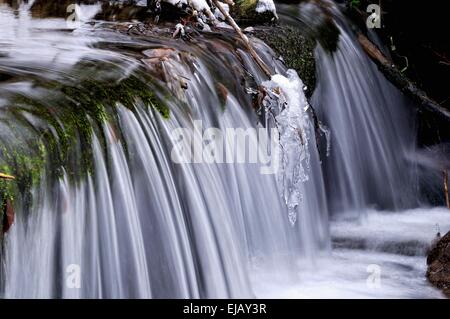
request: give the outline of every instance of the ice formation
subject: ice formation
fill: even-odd
[[[268,98],[271,102],[265,105],[266,109],[269,107],[271,112],[275,113],[275,122],[279,132],[280,154],[280,167],[277,178],[282,198],[286,204],[288,209],[288,217],[292,225],[295,224],[297,217],[297,207],[302,200],[302,183],[309,179],[308,172],[309,168],[310,154],[308,148],[311,133],[313,126],[307,112],[309,105],[302,89],[303,85],[302,81],[294,70],[288,70],[285,76],[278,74],[272,76],[271,80],[262,83],[269,93]],[[273,99],[272,94],[276,94],[277,98]]]
[[[213,13],[212,12],[210,7],[206,1],[207,0],[164,0],[162,1],[170,4],[174,6],[181,7],[185,5],[188,5],[199,12],[204,12],[207,16],[209,19],[214,20],[216,19]]]
[[[205,13],[208,18],[212,21],[218,20],[225,20],[225,18],[221,12],[217,8],[213,11],[206,0],[161,0],[169,4],[180,7],[188,5],[195,10]],[[275,4],[274,4],[273,0],[259,0],[255,9],[256,12],[261,13],[268,12],[272,12],[276,18],[277,17]],[[229,12],[229,5],[223,2],[220,2],[221,6],[223,7],[226,12]]]

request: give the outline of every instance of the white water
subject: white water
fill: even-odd
[[[423,247],[427,247],[436,234],[436,224],[438,224],[441,232],[445,233],[450,230],[449,210],[442,208],[434,209],[418,209],[400,212],[367,212],[367,219],[357,223],[354,219],[347,220],[342,219],[331,224],[331,235],[334,241],[345,238],[348,244],[353,245],[361,240],[366,243],[365,248],[346,247],[334,248],[331,255],[322,256],[317,259],[313,265],[306,265],[300,261],[298,266],[299,270],[296,277],[287,277],[273,269],[269,270],[256,267],[252,281],[259,297],[264,298],[444,298],[442,293],[429,285],[425,277],[426,265],[423,255]],[[377,285],[373,284],[370,277],[379,274],[379,280]]]
[[[416,165],[408,160],[408,154],[414,152],[415,143],[414,114],[414,106],[395,88],[387,81],[363,51],[353,34],[344,23],[340,29],[341,33],[337,51],[331,55],[327,53],[319,46],[316,52],[317,68],[319,82],[312,98],[312,104],[316,108],[318,115],[330,129],[333,140],[330,158],[325,163],[326,169],[327,191],[331,208],[335,212],[347,212],[352,209],[357,214],[369,207],[385,210],[400,209],[414,207],[418,201]]]
[[[228,54],[226,63],[209,52],[168,41],[167,46],[192,50],[193,56],[188,63],[175,59],[165,64],[168,79],[179,74],[189,79],[188,90],[179,92],[173,82],[173,94],[181,99],[170,101],[171,114],[168,120],[137,102],[133,111],[118,105],[118,128],[106,122],[102,128],[107,144],[103,150],[98,134],[93,136],[94,173],[78,183],[71,183],[66,173],[52,191],[44,181],[35,191],[36,202],[29,212],[18,206],[15,224],[5,238],[4,267],[2,296],[9,298],[236,298],[240,297],[297,298],[441,297],[441,293],[427,285],[424,275],[425,267],[424,249],[435,235],[435,224],[439,224],[442,232],[450,229],[446,210],[427,209],[399,212],[376,212],[365,207],[377,203],[396,206],[398,193],[403,198],[404,179],[406,168],[400,167],[404,147],[408,149],[415,133],[407,127],[398,130],[385,118],[396,115],[394,109],[404,107],[396,91],[385,81],[362,55],[354,40],[343,31],[340,47],[334,58],[318,51],[319,85],[314,98],[333,135],[330,158],[326,160],[327,179],[336,184],[326,191],[313,130],[306,154],[293,151],[294,156],[309,155],[308,177],[295,184],[295,194],[304,197],[291,206],[297,219],[294,225],[275,175],[261,175],[258,164],[174,164],[169,157],[174,143],[172,132],[179,127],[193,128],[194,120],[202,120],[204,127],[231,128],[255,128],[258,121],[243,87],[229,89],[224,111],[215,87],[218,73],[232,84],[241,74],[232,70],[247,68],[258,85],[266,80],[247,53],[237,49],[240,58]],[[43,31],[41,47],[50,47],[43,56],[53,57],[54,65],[22,55],[0,58],[0,72],[8,66],[20,75],[30,65],[41,67],[46,74],[64,76],[67,69],[79,60],[92,58],[118,60],[127,75],[139,61],[105,50],[94,49],[91,45],[106,35],[100,32],[94,36],[64,36],[58,47]],[[11,35],[21,26],[7,9],[0,9],[4,23],[12,28],[0,42],[8,43],[7,53],[41,51],[34,48],[33,32],[21,37]],[[283,66],[273,63],[274,53],[258,41],[257,48],[263,58],[281,74],[289,76]],[[373,289],[367,283],[367,267],[374,264],[381,268],[380,287]],[[73,265],[81,270],[81,289],[72,289],[68,280]],[[336,221],[328,222],[328,202],[333,207]],[[299,104],[291,103],[296,108],[304,106],[303,93],[298,91]],[[284,77],[278,76],[278,85],[288,87]],[[28,28],[32,30],[38,21],[28,19]],[[72,52],[65,47],[65,43],[80,47]],[[149,41],[142,49],[154,48],[155,43]],[[199,143],[202,135],[197,131],[194,139]],[[304,117],[303,129],[312,124]],[[33,93],[32,86],[24,86],[28,93]],[[117,135],[119,127],[123,135],[123,142]],[[251,135],[248,140],[255,142],[257,136]],[[355,212],[367,219],[354,218]],[[348,132],[349,126],[358,132]]]

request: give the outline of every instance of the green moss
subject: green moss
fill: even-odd
[[[255,35],[267,44],[279,55],[283,58],[285,65],[289,68],[295,69],[304,83],[307,87],[306,95],[310,96],[314,90],[316,81],[315,74],[315,61],[314,54],[315,42],[309,38],[303,35],[301,31],[296,27],[284,25],[279,25],[279,26],[262,29],[256,31]]]
[[[243,13],[248,13],[255,10],[258,2],[258,0],[237,0],[235,3],[235,7]]]
[[[350,7],[358,7],[360,6],[361,2],[360,0],[350,0]]]
[[[20,196],[21,202],[25,207],[30,204],[32,199],[31,188],[39,182],[45,165],[45,149],[42,145],[31,151],[24,148],[13,148],[2,145],[0,148],[1,159],[0,166],[0,171],[3,173],[14,176],[16,180],[0,180],[0,197],[2,204],[6,198],[13,202],[17,196]]]
[[[230,14],[237,22],[241,27],[243,26],[259,24],[264,24],[271,23],[276,21],[276,17],[273,13],[268,11],[261,13],[256,12],[256,7],[259,0],[235,0],[235,5],[230,8]]]
[[[0,198],[13,198],[19,194],[23,195],[21,201],[32,202],[31,190],[33,185],[38,185],[43,175],[50,181],[61,178],[65,172],[72,182],[77,182],[82,177],[94,171],[92,144],[93,133],[95,132],[105,150],[106,144],[102,128],[105,122],[118,127],[116,106],[121,105],[133,110],[139,100],[147,107],[152,108],[159,112],[163,118],[169,118],[170,112],[168,107],[157,93],[167,97],[164,92],[143,75],[131,75],[119,81],[113,81],[104,78],[98,79],[77,74],[76,82],[70,83],[59,80],[41,80],[37,83],[39,94],[35,96],[17,93],[8,97],[9,104],[6,108],[7,120],[1,120],[15,138],[0,141],[0,171],[15,176],[16,181],[0,181]]]

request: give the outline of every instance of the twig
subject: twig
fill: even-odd
[[[377,65],[384,75],[403,92],[415,100],[421,103],[421,106],[450,120],[450,111],[446,109],[427,96],[427,94],[421,90],[402,74],[384,54],[379,50],[377,46],[370,41],[367,37],[360,33],[358,35],[358,40],[364,50],[368,55]]]
[[[2,173],[0,173],[0,179],[13,180],[15,180],[15,177],[13,176]]]
[[[259,56],[254,49],[249,40],[247,36],[243,34],[242,30],[240,28],[234,20],[229,14],[222,6],[220,2],[217,0],[212,0],[215,5],[233,28],[238,34],[243,41],[247,49],[252,56],[256,62],[267,76],[271,77],[272,73],[264,62]]]
[[[446,66],[450,66],[450,61],[445,54],[442,54],[434,50],[431,51],[438,57],[438,58],[443,59],[438,62],[438,63]]]

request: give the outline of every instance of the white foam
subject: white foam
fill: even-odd
[[[289,272],[284,269],[274,269],[260,265],[255,265],[252,274],[252,283],[257,298],[413,298],[444,298],[443,294],[429,284],[426,278],[426,263],[425,256],[410,256],[366,250],[352,249],[334,249],[330,255],[323,255],[312,262],[298,261],[296,268]],[[333,222],[331,226],[333,236],[345,236],[353,239],[362,238],[378,241],[389,240],[399,242],[406,240],[418,240],[428,244],[435,236],[436,232],[435,225],[439,223],[442,234],[450,229],[450,211],[443,208],[427,209],[423,208],[399,212],[370,212],[365,220],[359,222],[352,220]],[[374,277],[373,269],[378,269],[378,287],[367,283]]]

